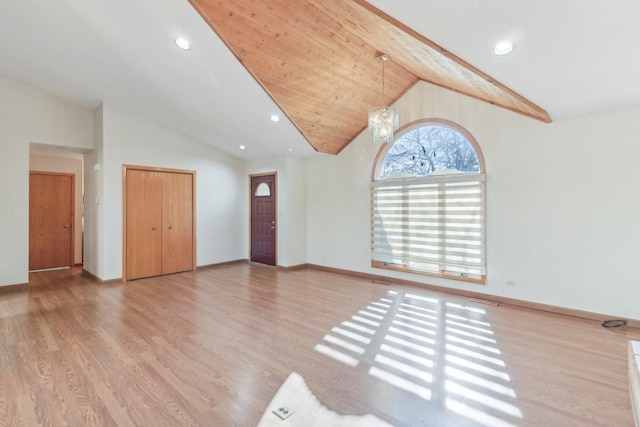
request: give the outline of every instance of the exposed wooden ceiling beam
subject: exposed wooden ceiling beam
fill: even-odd
[[[363,0],[353,0],[344,5],[343,13],[351,13],[357,19],[340,19],[340,15],[333,16],[343,25],[347,27],[356,34],[369,34],[368,28],[379,28],[384,36],[377,38],[376,43],[400,65],[422,80],[478,99],[547,123],[552,122],[546,111],[460,58],[398,21]],[[330,3],[343,3],[332,1]]]

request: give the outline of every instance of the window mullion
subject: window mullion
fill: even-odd
[[[445,274],[446,270],[447,249],[446,246],[447,231],[446,216],[446,192],[445,183],[439,183],[438,186],[437,198],[438,202],[438,210],[437,208],[438,215],[437,220],[439,225],[438,242],[438,257],[440,261],[438,267],[441,274]]]
[[[403,198],[401,206],[402,217],[407,219],[402,221],[402,257],[405,267],[410,268],[409,261],[410,257],[412,225],[411,209],[411,191],[410,186],[404,185],[403,184],[401,194],[405,194],[408,196]]]

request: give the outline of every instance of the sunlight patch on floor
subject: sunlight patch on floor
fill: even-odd
[[[358,365],[359,361],[355,358],[344,353],[322,344],[318,344],[314,349],[318,352],[349,366],[355,367]]]
[[[381,382],[419,397],[429,404],[439,406],[447,411],[486,426],[515,426],[524,416],[518,407],[516,392],[509,385],[511,380],[494,332],[483,308],[442,301],[432,298],[389,290],[386,296],[370,303],[343,322],[324,337],[324,343],[316,346],[316,350],[340,362],[361,370]],[[428,406],[421,410],[430,410]]]

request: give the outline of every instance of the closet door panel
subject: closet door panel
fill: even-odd
[[[194,262],[194,252],[193,248],[194,244],[193,238],[194,230],[194,216],[193,207],[194,194],[193,175],[179,174],[177,178],[178,184],[178,188],[179,208],[177,213],[178,237],[176,244],[179,249],[178,266],[178,271],[186,271],[193,270]]]
[[[151,171],[129,170],[127,174],[127,199],[126,203],[127,239],[127,261],[127,279],[133,279],[158,275],[162,274],[162,213],[163,181],[161,173]]]
[[[162,273],[165,274],[193,270],[193,174],[165,173],[163,179],[163,237],[162,241],[163,251]]]

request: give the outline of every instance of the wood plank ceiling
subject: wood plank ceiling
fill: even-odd
[[[472,66],[363,0],[188,0],[317,151],[336,155],[367,127],[368,110],[372,107],[392,104],[420,80],[434,84],[545,122],[551,121],[544,110]],[[383,51],[391,58],[385,65],[384,100],[382,96],[382,64],[376,57]]]

